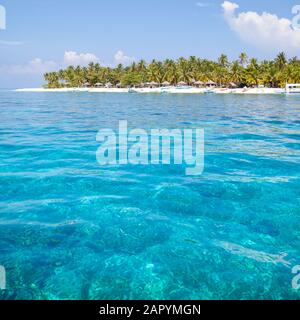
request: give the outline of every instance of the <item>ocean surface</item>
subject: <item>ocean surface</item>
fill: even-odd
[[[102,94],[78,93],[27,93],[0,91],[0,264],[6,268],[7,291],[0,291],[0,299],[300,299],[300,290],[292,289],[293,267],[300,264],[300,96],[174,95]],[[127,120],[130,128],[205,128],[205,167],[202,176],[186,176],[184,166],[168,165],[133,166],[100,166],[95,158],[99,144],[96,139],[97,130],[104,128],[117,129],[119,120]]]

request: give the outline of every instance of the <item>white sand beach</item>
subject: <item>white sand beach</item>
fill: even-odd
[[[58,88],[54,89],[38,88],[25,88],[21,89],[17,89],[13,91],[20,92],[88,92],[89,90],[89,88]]]
[[[229,91],[225,92],[222,92],[222,89],[215,89],[215,93],[221,94],[222,93],[244,94],[254,94],[258,95],[263,94],[283,94],[285,93],[285,89],[277,88],[240,88],[236,89],[226,89]]]
[[[88,90],[87,91],[91,93],[128,93],[129,91],[129,89],[125,88],[88,88]]]
[[[238,88],[234,89],[226,88],[208,88],[184,87],[179,87],[172,86],[168,87],[146,88],[85,88],[59,88],[55,89],[37,88],[31,88],[15,89],[16,92],[69,92],[77,92],[100,93],[126,93],[147,94],[151,93],[162,94],[203,94],[207,93],[220,94],[250,94],[254,95],[277,94],[283,94],[286,92],[285,89],[277,88]]]

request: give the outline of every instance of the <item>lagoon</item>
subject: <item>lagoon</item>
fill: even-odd
[[[69,92],[61,93],[0,91],[0,264],[6,268],[6,291],[0,291],[0,299],[300,299],[300,291],[292,288],[293,269],[300,262],[300,96],[294,95],[253,96],[249,95],[173,95],[93,94],[86,92]],[[145,166],[125,165],[100,166],[95,156],[99,145],[96,140],[97,132],[103,128],[117,129],[120,120],[127,120],[133,127],[148,130],[155,128],[183,129],[205,128],[205,167],[201,176],[186,176],[184,166],[176,165]]]

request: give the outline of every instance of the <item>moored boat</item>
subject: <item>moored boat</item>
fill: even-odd
[[[286,84],[285,93],[288,94],[300,94],[300,84],[287,84],[289,83]]]

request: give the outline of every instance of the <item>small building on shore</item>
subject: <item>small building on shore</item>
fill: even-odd
[[[199,80],[199,81],[194,82],[193,84],[194,86],[199,88],[204,86],[204,82],[203,82]]]
[[[206,86],[209,87],[216,87],[216,83],[214,81],[210,80],[211,81],[206,82]]]
[[[179,86],[186,86],[189,84],[185,83],[187,82],[181,81],[176,85]]]
[[[154,88],[159,87],[159,83],[158,83],[154,81],[153,81],[149,83],[148,82],[148,86],[151,88]]]

